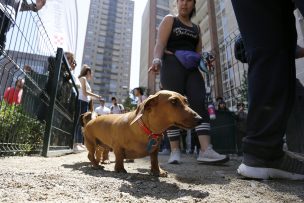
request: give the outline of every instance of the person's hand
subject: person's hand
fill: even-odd
[[[154,58],[156,59],[153,59],[151,67],[148,69],[148,72],[152,71],[153,72],[158,73],[160,70],[162,63],[162,61],[158,58]]]
[[[152,64],[150,68],[149,67],[148,72],[152,71],[153,72],[158,73],[160,70],[160,66],[161,68],[160,64]]]
[[[47,0],[36,0],[36,9],[39,10],[45,5],[46,1]]]

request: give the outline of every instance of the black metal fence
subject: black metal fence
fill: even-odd
[[[219,45],[217,50],[211,51],[218,57],[220,61],[220,71],[214,73],[206,77],[207,86],[210,87],[209,92],[211,97],[215,102],[215,93],[216,83],[221,85],[220,89],[223,91],[219,94],[224,96],[223,98],[227,106],[231,111],[235,111],[237,103],[240,102],[247,104],[247,75],[248,67],[247,63],[243,63],[235,58],[235,43],[239,36],[239,32],[240,31],[236,30],[229,34]],[[217,78],[220,78],[221,82],[218,83]],[[245,51],[240,49],[239,52]]]
[[[29,11],[20,12],[17,5],[16,13],[11,16],[11,7],[1,2],[0,9],[0,99],[0,156],[15,155],[34,153],[41,153],[45,156],[51,155],[52,152],[64,152],[61,150],[71,150],[73,142],[73,138],[77,113],[77,102],[78,92],[72,77],[69,66],[62,49],[56,50],[53,46],[44,26],[37,12]],[[34,2],[28,1],[27,6],[29,6]]]

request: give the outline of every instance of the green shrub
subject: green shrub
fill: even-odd
[[[21,105],[9,105],[2,101],[0,108],[0,145],[1,143],[6,147],[0,150],[16,152],[18,154],[29,154],[37,150],[42,145],[44,132],[45,128],[45,124],[40,123],[38,120],[27,115],[23,110]]]

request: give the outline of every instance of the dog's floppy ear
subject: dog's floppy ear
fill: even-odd
[[[92,114],[91,112],[87,112],[85,113],[80,115],[79,120],[81,126],[84,127],[85,127],[87,123],[91,120],[92,120]]]
[[[85,124],[83,120],[84,114],[81,114],[79,118],[79,119],[80,124],[83,128]]]
[[[132,121],[130,124],[131,125],[137,121],[137,120],[141,118],[145,110],[146,111],[150,111],[153,106],[157,105],[158,101],[158,96],[160,95],[156,94],[158,95],[151,95],[138,106],[136,110],[136,116]]]

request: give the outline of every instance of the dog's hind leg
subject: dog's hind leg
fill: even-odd
[[[155,150],[150,154],[151,164],[151,174],[155,176],[163,177],[167,177],[167,172],[163,170],[159,167],[158,156],[158,150],[159,149]]]
[[[85,131],[84,130],[85,140],[86,147],[88,151],[88,158],[91,162],[94,167],[97,168],[99,163],[95,158],[96,145],[95,141],[92,141],[92,139],[90,139],[86,136],[87,132]]]
[[[109,159],[109,149],[107,148],[103,148],[102,154],[102,158],[101,163],[106,164],[110,164],[111,163]]]
[[[95,152],[96,160],[97,163],[100,163],[102,157],[103,149],[103,148],[98,145],[97,144]]]
[[[88,158],[91,162],[93,166],[93,167],[97,168],[99,164],[95,158],[95,146],[91,145],[88,147],[87,145],[87,149],[89,153],[88,154]]]
[[[124,149],[120,148],[116,148],[115,147],[114,152],[116,158],[115,163],[115,172],[121,173],[119,172],[127,173],[127,172],[124,167],[124,162],[123,162],[125,157],[124,156]]]

